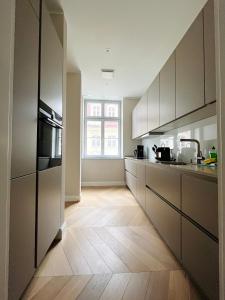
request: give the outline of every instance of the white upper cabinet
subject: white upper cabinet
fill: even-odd
[[[151,85],[148,90],[148,131],[150,131],[155,129],[158,127],[159,127],[160,122],[159,124],[159,74],[155,79]]]
[[[147,133],[148,129],[148,109],[147,111],[148,103],[148,97],[146,92],[143,97],[141,99],[139,103],[140,103],[139,108],[139,125],[138,123],[139,131],[140,135],[143,135]]]
[[[170,122],[174,120],[175,118],[175,65],[175,53],[173,53],[164,66],[160,73],[160,126]]]
[[[203,39],[203,15],[204,14],[200,13],[178,46],[176,50],[176,118],[180,117],[195,110],[199,108],[205,104],[204,97],[204,62]]]

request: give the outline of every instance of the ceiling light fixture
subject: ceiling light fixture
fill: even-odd
[[[107,79],[110,80],[114,78],[114,70],[112,69],[103,69],[101,70],[102,76],[103,79]]]

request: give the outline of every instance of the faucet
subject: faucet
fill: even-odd
[[[180,142],[193,142],[197,144],[197,164],[201,164],[201,162],[204,158],[203,159],[202,153],[200,149],[200,142],[198,140],[194,139],[186,139],[182,138],[181,140],[180,138]]]

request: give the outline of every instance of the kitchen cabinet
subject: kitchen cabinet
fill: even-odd
[[[126,170],[130,173],[135,176],[137,175],[137,165],[136,160],[131,159],[127,158],[129,159],[125,159],[125,170]]]
[[[137,181],[136,177],[129,172],[127,171],[125,171],[125,177],[126,183],[130,190],[136,198],[137,185]]]
[[[181,208],[181,202],[180,198],[181,190],[181,176],[179,172],[167,166],[162,166],[154,164],[149,164],[146,168],[146,185],[147,185],[154,191],[164,198],[179,209]]]
[[[35,269],[35,217],[36,195],[36,174],[25,176],[11,180],[11,190],[10,213],[10,231],[9,254],[9,300],[19,299],[25,289],[33,276]]]
[[[170,122],[174,120],[175,118],[175,53],[173,53],[162,69],[160,73],[160,126]]]
[[[38,174],[38,209],[37,213],[38,217],[37,222],[37,260],[36,264],[39,265],[57,234],[57,233],[60,228],[60,218],[61,196],[61,166],[39,171]]]
[[[186,219],[182,217],[182,262],[184,266],[191,276],[209,299],[220,299],[218,294],[219,290],[219,254],[218,243],[213,240],[204,233],[190,222]]]
[[[145,164],[140,162],[141,163],[137,163],[137,173],[136,190],[136,196],[137,200],[143,209],[145,210],[145,190],[146,186],[145,177]]]
[[[139,103],[140,103],[139,108],[138,114],[139,116],[138,121],[139,119],[138,126],[139,130],[139,134],[140,136],[146,134],[148,131],[148,108],[147,110],[148,104],[148,96],[146,92],[141,99]]]
[[[61,116],[62,116],[62,79],[63,53],[61,44],[48,11],[44,0],[42,6],[42,19],[41,42],[41,63],[40,86],[40,99]]]
[[[205,104],[204,97],[204,62],[203,39],[203,15],[204,14],[200,13],[178,46],[176,50],[176,118],[180,117],[193,111],[201,107]]]
[[[30,1],[31,4],[38,18],[40,17],[40,0],[27,0]]]
[[[39,35],[39,22],[28,0],[16,0],[15,32],[14,68],[13,93],[13,112],[12,135],[11,175],[12,179],[18,177],[33,173],[36,171],[36,159],[37,137],[37,115],[38,93],[38,69]]]
[[[132,113],[132,139],[135,139],[137,136],[137,105],[136,105],[133,110]]]
[[[162,237],[178,259],[180,260],[181,256],[181,218],[180,214],[166,203],[153,192],[150,189],[146,188],[146,212],[149,217],[156,228]]]
[[[215,42],[214,9],[214,2],[213,0],[209,0],[206,5],[203,11],[204,15],[204,43],[205,65],[205,102],[206,104],[216,100],[216,81],[215,60]]]
[[[218,187],[217,182],[208,180],[203,177],[198,177],[187,175],[182,175],[182,208],[183,212],[203,227],[215,236],[218,237],[218,190],[217,192]]]
[[[159,127],[159,85],[159,74],[155,79],[151,85],[148,90],[148,131],[150,131]]]

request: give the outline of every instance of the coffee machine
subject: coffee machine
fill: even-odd
[[[137,145],[137,149],[134,150],[134,157],[138,159],[144,159],[144,146],[142,145]]]

